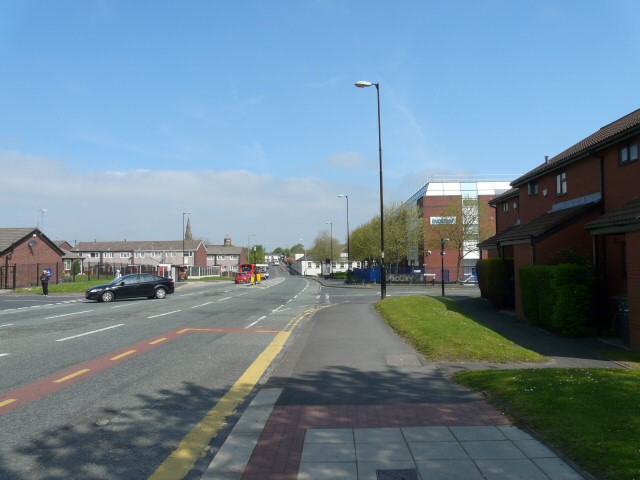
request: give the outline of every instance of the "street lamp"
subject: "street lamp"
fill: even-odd
[[[326,224],[330,224],[330,256],[331,254],[330,263],[330,278],[332,278],[332,274],[333,268],[332,269],[333,259],[333,245],[332,226],[332,222],[327,220]]]
[[[440,253],[441,257],[441,280],[442,296],[445,296],[444,270],[445,243],[449,241],[449,238],[441,238],[441,249]]]
[[[248,248],[247,252],[248,256],[248,263],[251,264],[251,250],[250,237],[254,237],[257,235],[253,234],[248,234]]]
[[[377,91],[378,125],[379,149],[379,166],[380,188],[380,206],[381,228],[381,299],[386,298],[386,277],[384,255],[384,213],[383,190],[383,179],[382,156],[381,133],[380,99],[380,84],[366,81],[358,81],[354,85],[359,88],[365,88],[375,86]]]
[[[186,235],[185,228],[184,222],[185,224],[185,216],[190,214],[190,212],[183,212],[182,217],[182,255],[183,265],[184,267],[186,263],[185,256],[185,239]]]
[[[47,209],[44,209],[44,208],[40,210],[41,212],[41,230],[44,234],[44,216],[47,211]]]
[[[346,209],[347,217],[347,272],[347,280],[350,284],[350,244],[349,221],[349,198],[347,194],[339,194],[338,197],[341,198],[346,198],[346,203],[347,211]]]

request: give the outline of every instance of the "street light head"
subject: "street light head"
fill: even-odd
[[[356,87],[360,88],[364,88],[369,87],[373,85],[371,82],[367,81],[357,81],[355,84]]]
[[[348,198],[348,195],[344,194],[339,194],[338,197],[341,198]]]

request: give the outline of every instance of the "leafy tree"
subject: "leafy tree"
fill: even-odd
[[[322,230],[316,237],[310,253],[318,261],[324,262],[327,259],[331,259],[332,262],[335,262],[339,255],[342,248],[341,244],[335,237],[331,238],[330,232],[327,230]],[[332,255],[332,243],[333,245],[333,258]]]
[[[424,240],[424,222],[421,208],[416,205],[406,205],[402,203],[396,203],[385,208],[385,249],[386,263],[390,266],[395,264],[397,270],[401,263],[407,263],[407,259],[413,246],[423,244]]]
[[[293,254],[304,254],[305,250],[304,246],[300,243],[298,243],[290,248],[290,253]]]

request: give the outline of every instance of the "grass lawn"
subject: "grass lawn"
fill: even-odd
[[[388,298],[376,304],[376,309],[392,328],[430,361],[463,361],[502,363],[513,362],[545,362],[546,358],[534,352],[519,346],[491,330],[479,324],[458,310],[456,302],[450,299],[419,296]]]
[[[93,286],[110,283],[113,279],[113,277],[102,276],[99,280],[95,279],[90,281],[86,280],[86,276],[77,276],[76,282],[62,282],[58,284],[52,283],[49,284],[49,293],[56,293],[85,292],[85,290]],[[39,285],[32,287],[20,288],[15,290],[15,293],[41,293],[43,288]],[[207,282],[210,281],[231,281],[231,277],[206,277],[199,279],[191,279],[190,282],[197,281]]]
[[[640,479],[640,370],[586,369],[535,369],[468,372],[457,373],[453,379],[462,384],[486,394],[489,401],[496,405],[510,417],[515,424],[528,426],[549,444],[556,447],[583,468],[601,479],[622,480]]]
[[[640,480],[640,354],[621,350],[607,355],[629,369],[566,369],[548,368],[471,371],[455,374],[454,380],[472,389],[483,393],[490,402],[511,418],[514,424],[532,429],[548,444],[555,447],[599,479],[622,480]],[[454,300],[428,297],[397,297],[378,302],[376,308],[387,322],[402,336],[431,361],[527,362],[543,360],[539,355],[521,348],[484,327],[458,311]]]

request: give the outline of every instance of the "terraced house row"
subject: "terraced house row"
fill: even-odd
[[[514,271],[527,264],[550,264],[555,253],[567,249],[591,257],[596,269],[596,288],[601,328],[611,328],[614,321],[622,322],[622,336],[634,350],[640,350],[640,163],[637,158],[640,139],[640,109],[629,114],[605,126],[511,182],[511,189],[491,200],[490,204],[496,208],[496,235],[481,243],[480,248],[486,250],[490,256],[514,259]],[[524,317],[519,276],[515,273],[515,306],[518,317]]]

